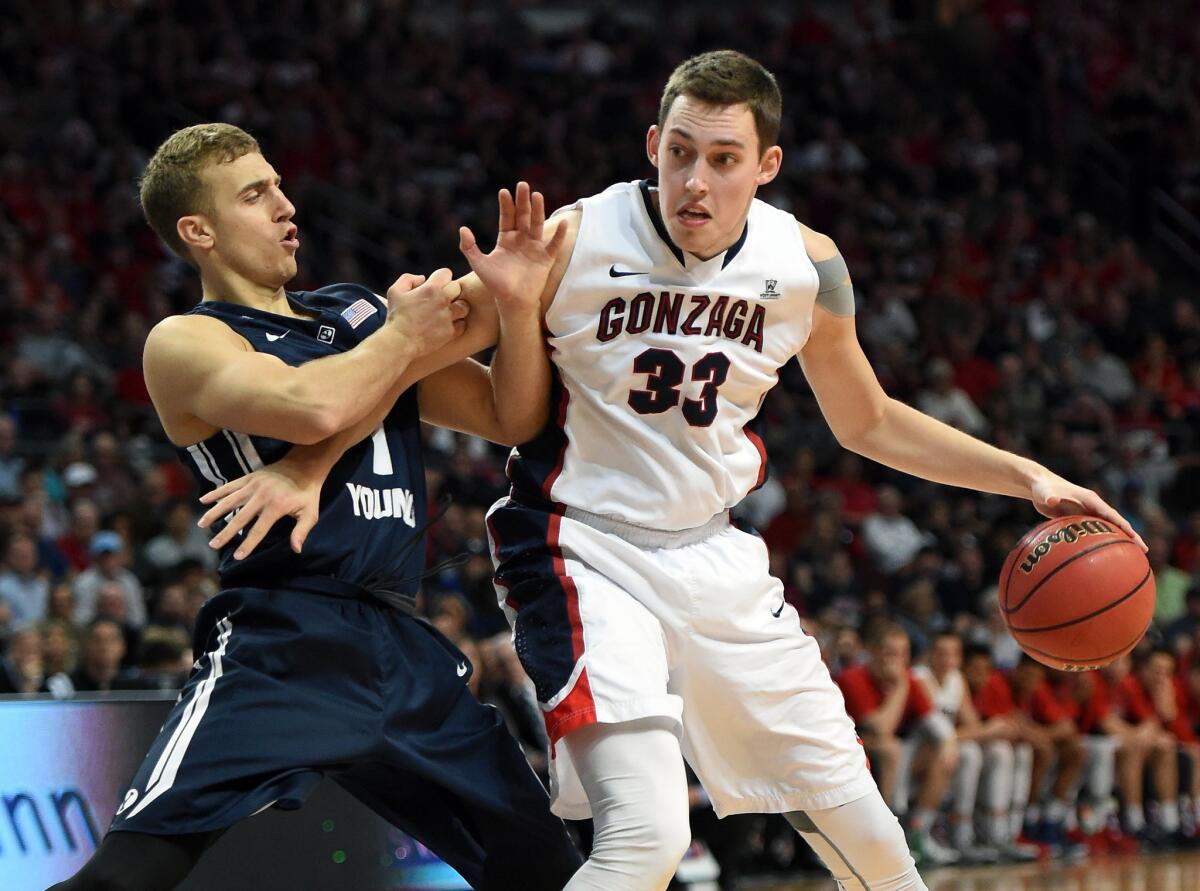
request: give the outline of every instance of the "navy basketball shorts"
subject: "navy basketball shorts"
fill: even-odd
[[[298,809],[325,773],[392,824],[421,840],[476,888],[561,888],[580,861],[560,821],[549,813],[549,798],[495,709],[479,704],[466,687],[472,667],[462,653],[433,627],[381,603],[302,591],[241,588],[223,591],[206,603],[198,617],[194,643],[196,662],[187,683],[126,793],[109,830],[165,835],[206,832],[225,828],[268,807]]]

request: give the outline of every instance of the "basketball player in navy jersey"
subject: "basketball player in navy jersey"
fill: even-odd
[[[686,756],[720,815],[747,812],[782,813],[818,853],[843,889],[924,890],[904,834],[873,782],[841,696],[769,569],[766,546],[730,523],[728,510],[765,478],[765,454],[748,427],[783,365],[797,355],[828,423],[842,445],[888,466],[941,483],[1028,499],[1046,516],[1087,512],[1133,531],[1101,498],[1027,459],[994,448],[886,396],[857,341],[850,276],[834,242],[754,197],[780,171],[780,94],[772,74],[739,52],[719,51],[688,59],[671,75],[645,147],[658,179],[620,184],[562,210],[546,229],[567,235],[542,295],[555,375],[556,408],[540,436],[519,446],[508,464],[512,490],[488,515],[498,595],[511,621],[523,665],[537,688],[555,753],[551,773],[555,812],[572,818],[595,817],[592,855],[566,886],[569,891],[659,891],[666,887],[689,842]],[[248,513],[279,503],[294,517],[316,509],[259,473],[221,489],[214,514],[248,503]],[[918,814],[910,826],[915,850],[930,852],[928,814]]]
[[[359,285],[335,285],[308,293],[284,290],[297,270],[298,230],[279,178],[250,135],[228,124],[206,124],[183,129],[164,142],[147,165],[140,188],[147,220],[172,250],[199,270],[204,300],[189,313],[160,321],[147,340],[144,361],[147,384],[165,431],[202,488],[211,489],[306,445],[329,440],[320,518],[298,554],[284,529],[241,560],[242,540],[231,541],[221,553],[222,590],[201,609],[195,629],[196,667],[117,811],[111,828],[88,865],[56,889],[166,889],[175,887],[225,828],[268,807],[298,808],[324,774],[330,776],[387,820],[419,839],[479,889],[559,891],[581,862],[560,821],[550,814],[548,797],[495,711],[479,704],[466,688],[471,666],[450,642],[412,614],[423,559],[426,498],[418,427],[421,419],[511,444],[533,435],[547,416],[548,375],[537,363],[512,362],[524,350],[542,350],[538,297],[558,243],[542,243],[542,199],[521,183],[515,197],[501,192],[501,235],[495,251],[470,257],[495,303],[469,305],[447,270],[399,279],[383,300]],[[491,370],[464,358],[498,337],[499,345]]]

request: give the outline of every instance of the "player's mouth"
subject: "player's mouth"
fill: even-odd
[[[300,246],[300,242],[298,238],[298,227],[294,225],[290,225],[287,230],[285,236],[280,242],[284,247],[294,251]]]
[[[711,214],[700,205],[694,204],[689,204],[684,206],[677,212],[676,217],[679,222],[684,226],[688,228],[698,228],[704,225],[711,220]]]

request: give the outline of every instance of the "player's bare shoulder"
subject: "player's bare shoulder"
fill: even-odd
[[[835,242],[828,236],[809,227],[797,220],[805,248],[810,259],[815,263],[832,258],[839,253]]]
[[[231,353],[245,353],[253,349],[246,339],[220,320],[208,316],[187,314],[165,317],[154,326],[147,337],[143,352],[143,372],[148,391],[165,430],[172,441],[193,441],[209,434],[213,428],[201,422],[188,412],[189,396],[199,390],[205,378]]]

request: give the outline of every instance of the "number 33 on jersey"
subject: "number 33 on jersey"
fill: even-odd
[[[793,216],[755,199],[742,237],[725,252],[706,261],[685,253],[672,243],[654,210],[657,195],[651,182],[621,183],[577,204],[583,211],[574,251],[545,318],[560,386],[555,420],[539,438],[518,448],[510,468],[517,492],[655,529],[678,530],[699,526],[740,500],[766,477],[762,443],[748,429],[783,364],[795,357],[808,338],[819,277],[805,250],[799,225]]]

